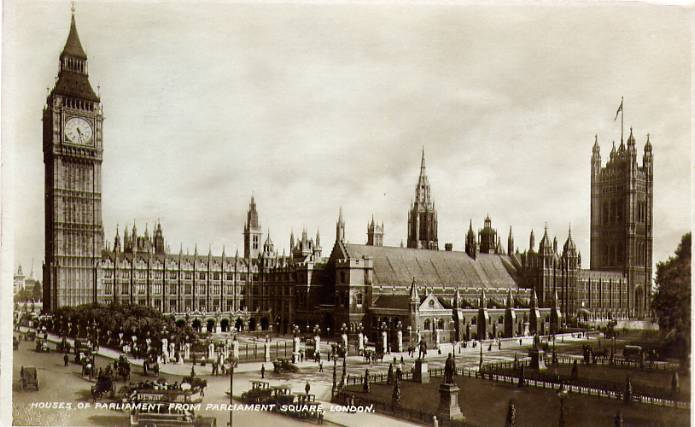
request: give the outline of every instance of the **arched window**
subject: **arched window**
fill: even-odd
[[[425,330],[429,330],[431,326],[431,324],[430,319],[425,319],[424,324],[424,328]]]
[[[437,329],[444,329],[445,327],[444,321],[443,319],[439,319],[437,323]]]

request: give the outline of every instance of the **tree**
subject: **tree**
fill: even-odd
[[[675,356],[685,359],[689,353],[691,324],[691,310],[690,306],[691,292],[690,286],[691,282],[691,232],[684,234],[674,256],[657,264],[656,281],[657,290],[652,300],[652,308],[657,316],[660,329],[666,337],[667,349]]]

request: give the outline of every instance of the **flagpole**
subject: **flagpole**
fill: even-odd
[[[623,143],[623,139],[624,121],[624,107],[623,98],[621,95],[621,144]]]

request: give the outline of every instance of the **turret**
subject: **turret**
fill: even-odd
[[[470,220],[469,229],[466,235],[465,251],[470,257],[476,259],[478,252],[477,240],[472,228],[472,220]]]
[[[343,217],[342,211],[342,207],[340,207],[339,210],[339,215],[338,219],[336,223],[336,242],[344,242],[345,240],[345,223]]]
[[[479,300],[479,307],[483,309],[487,308],[487,299],[486,297],[484,288],[481,289],[481,294]]]
[[[558,243],[556,235],[553,240],[553,253],[557,254],[558,250]]]
[[[507,253],[509,256],[513,255],[514,251],[514,239],[512,233],[512,227],[510,226],[508,238]]]
[[[291,229],[290,240],[290,254],[293,250],[295,245],[295,240],[294,235],[292,230]]]
[[[644,168],[651,172],[653,164],[653,160],[652,145],[650,141],[650,136],[651,135],[647,134],[647,140],[645,146],[644,145],[643,166]]]
[[[599,143],[598,145],[597,135],[595,135],[595,142],[592,149],[592,178],[598,175],[600,171],[601,167],[601,163],[600,148]]]
[[[535,238],[533,228],[530,233],[529,242],[529,252],[535,252]]]
[[[121,252],[121,241],[119,233],[119,227],[117,224],[116,234],[114,240],[114,246],[113,248],[114,252]]]
[[[508,309],[513,307],[513,298],[511,288],[508,288],[508,290],[506,302],[506,308],[508,308]]]

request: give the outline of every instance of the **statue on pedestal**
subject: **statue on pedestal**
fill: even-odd
[[[444,384],[455,384],[454,377],[456,373],[456,369],[455,360],[452,354],[453,353],[449,353],[448,357],[445,363],[444,372]]]

